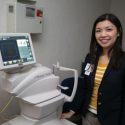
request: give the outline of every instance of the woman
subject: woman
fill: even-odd
[[[85,96],[85,102],[83,106],[83,125],[125,125],[125,54],[122,49],[122,35],[123,33],[121,24],[119,20],[115,15],[111,14],[103,14],[96,20],[93,26],[91,41],[90,46],[90,51],[85,60],[85,65],[83,69],[84,81],[86,85],[86,92],[85,90],[83,96]]]

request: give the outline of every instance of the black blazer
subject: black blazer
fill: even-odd
[[[125,125],[125,52],[124,54],[122,63],[120,66],[117,70],[112,67],[110,62],[112,61],[110,59],[110,61],[108,66],[106,70],[100,86],[98,91],[97,106],[97,116],[101,124],[102,125]],[[97,68],[97,64],[91,65],[94,66],[93,71],[88,75],[85,74],[85,69],[86,65],[90,63],[90,55],[88,55],[85,60],[85,65],[84,63],[83,69],[84,83],[87,85],[85,93],[82,95],[85,97],[85,101],[83,105],[83,110],[82,112],[84,117],[86,115],[90,101],[94,84],[94,80],[96,68]]]

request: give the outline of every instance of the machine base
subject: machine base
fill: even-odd
[[[65,119],[60,119],[62,120],[58,119],[53,119],[53,120],[46,122],[42,124],[39,125],[77,125]]]
[[[26,119],[26,118],[22,116],[19,116],[11,120],[9,120],[9,121],[2,124],[3,125],[77,125],[65,119],[60,119],[56,118],[42,123],[40,123],[36,120]]]

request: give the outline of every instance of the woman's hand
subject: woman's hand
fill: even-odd
[[[72,117],[75,113],[76,112],[70,111],[66,113],[62,113],[61,118],[63,119],[67,119]]]

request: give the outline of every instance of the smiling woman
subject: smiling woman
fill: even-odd
[[[90,51],[88,55],[86,56],[84,65],[82,73],[83,74],[84,82],[86,85],[86,91],[83,91],[84,101],[84,103],[82,107],[83,121],[82,125],[125,125],[125,83],[125,52],[123,52],[122,47],[122,35],[123,33],[121,24],[119,20],[114,14],[107,13],[98,17],[95,22],[93,26],[91,40],[90,47]],[[93,66],[93,70],[86,73],[88,65],[92,65]]]
[[[83,107],[79,109],[82,111],[82,125],[125,125],[125,71],[125,53],[122,49],[122,27],[120,22],[118,18],[114,15],[109,13],[110,14],[105,14],[100,16],[95,22],[93,27],[91,41],[90,46],[90,50],[89,54],[87,54],[82,70],[82,75],[83,79],[82,84],[84,84],[86,88],[81,90],[82,95],[80,98],[80,93],[76,94],[79,97],[75,97],[75,105],[73,111],[78,107],[80,100],[84,100],[82,106],[80,102],[80,105]],[[63,114],[63,118],[71,118],[74,114],[76,112],[68,112],[68,116],[67,114]],[[72,107],[71,105],[70,108]]]

